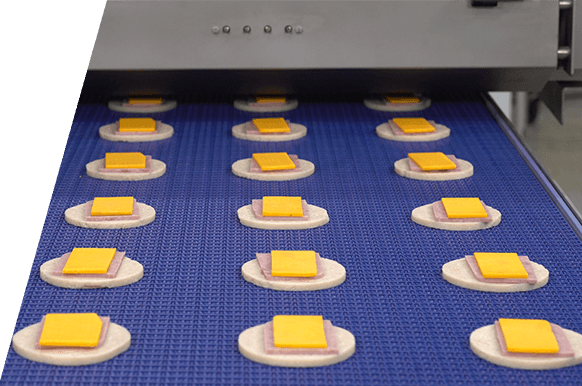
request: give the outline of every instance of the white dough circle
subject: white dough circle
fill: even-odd
[[[295,140],[306,136],[307,132],[307,128],[302,125],[294,123],[289,123],[290,130],[290,134],[247,134],[245,131],[245,123],[233,126],[232,131],[232,135],[236,138],[244,140],[256,141],[263,142],[282,142],[286,141]]]
[[[415,103],[386,103],[386,100],[379,97],[372,97],[364,99],[363,103],[367,107],[373,110],[379,111],[396,112],[404,112],[419,111],[427,108],[431,105],[431,101],[428,97],[422,96],[419,98],[421,102]]]
[[[102,126],[99,129],[100,138],[107,140],[117,142],[149,142],[161,140],[169,138],[174,134],[174,130],[172,126],[161,122],[157,122],[156,127],[157,132],[153,134],[117,135],[115,134],[117,129],[117,123],[113,123]]]
[[[115,357],[124,352],[130,347],[131,341],[131,335],[127,329],[115,323],[110,323],[104,344],[100,347],[92,349],[73,349],[69,348],[65,349],[38,349],[35,347],[37,343],[41,323],[37,323],[24,328],[19,331],[13,336],[12,343],[12,347],[17,354],[32,361],[62,366],[75,366],[86,365],[104,362]]]
[[[468,231],[486,229],[496,226],[501,222],[501,213],[492,207],[486,206],[487,209],[491,215],[492,221],[488,223],[480,222],[437,222],[435,219],[432,207],[433,204],[429,204],[413,209],[411,217],[412,221],[416,223],[427,227],[445,230],[460,231]]]
[[[242,207],[237,210],[237,214],[241,224],[253,228],[272,230],[289,230],[310,229],[322,226],[329,222],[329,217],[327,212],[325,209],[312,205],[308,205],[309,220],[305,221],[287,221],[261,220],[256,218],[252,210],[252,205],[247,205]]]
[[[243,278],[247,281],[261,287],[275,290],[288,291],[312,291],[330,288],[340,285],[346,280],[346,270],[342,265],[332,260],[321,258],[321,263],[324,269],[325,275],[321,278],[308,281],[279,281],[267,280],[263,274],[257,260],[256,259],[249,261],[242,266],[241,270]]]
[[[249,112],[284,112],[292,110],[298,107],[298,99],[289,99],[283,104],[261,105],[259,104],[251,106],[250,103],[254,103],[252,99],[238,99],[234,101],[234,107],[239,110]]]
[[[232,164],[232,172],[237,176],[253,180],[268,181],[287,181],[299,179],[307,177],[313,174],[315,170],[314,164],[309,161],[299,159],[301,170],[296,172],[294,171],[288,171],[284,172],[272,171],[265,173],[250,173],[251,158],[244,159],[239,160]]]
[[[470,347],[474,354],[483,359],[494,364],[517,369],[532,370],[541,370],[562,368],[577,365],[582,362],[582,335],[576,332],[566,329],[562,329],[575,354],[575,357],[553,358],[527,357],[517,357],[503,356],[499,347],[496,335],[495,325],[487,325],[472,332],[470,336]]]
[[[119,112],[130,113],[156,113],[168,111],[177,107],[177,102],[174,100],[163,100],[161,104],[150,106],[140,106],[139,104],[131,106],[123,106],[124,102],[120,101],[109,101],[108,106],[111,110]]]
[[[42,280],[50,284],[58,287],[76,289],[110,288],[128,285],[136,282],[143,278],[143,267],[139,262],[132,260],[128,257],[124,257],[118,272],[115,278],[103,278],[75,277],[75,275],[61,276],[57,276],[53,275],[54,268],[60,258],[56,258],[48,261],[41,265],[40,270],[40,276]]]
[[[150,159],[152,171],[148,173],[143,173],[139,172],[135,173],[121,172],[100,172],[99,170],[102,166],[104,162],[104,159],[99,159],[86,164],[86,168],[87,174],[91,177],[104,180],[123,181],[137,181],[153,179],[160,177],[166,173],[166,164],[160,160]]]
[[[155,209],[148,205],[141,203],[137,203],[140,214],[140,218],[136,220],[125,220],[103,221],[86,221],[85,219],[86,203],[66,209],[65,214],[65,219],[67,223],[83,228],[98,229],[122,229],[140,227],[148,224],[154,221],[156,214]]]
[[[442,181],[455,180],[467,178],[473,175],[473,165],[469,162],[461,159],[457,159],[460,171],[439,172],[425,172],[411,171],[408,157],[395,162],[394,164],[395,172],[399,175],[411,179],[431,181]]]
[[[533,267],[537,279],[537,283],[531,285],[527,283],[510,284],[496,283],[489,283],[480,281],[476,279],[467,263],[465,258],[451,261],[443,265],[442,270],[443,279],[452,284],[461,287],[474,290],[486,292],[521,292],[530,291],[545,286],[549,279],[549,271],[543,266],[532,261],[529,262]]]
[[[332,365],[344,361],[353,355],[355,351],[355,338],[352,333],[344,329],[333,326],[339,348],[339,354],[317,355],[296,355],[274,354],[266,354],[264,347],[264,324],[245,329],[239,336],[238,341],[238,347],[241,354],[248,359],[260,363],[273,366],[286,367],[315,367]]]
[[[434,123],[433,125],[436,131],[427,134],[417,135],[395,135],[392,130],[389,124],[385,122],[376,127],[376,132],[379,137],[390,140],[394,141],[407,142],[429,142],[439,140],[450,136],[450,129],[443,125]]]

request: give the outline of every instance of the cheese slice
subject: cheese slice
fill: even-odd
[[[271,273],[272,276],[292,277],[313,277],[317,275],[316,255],[314,251],[276,251],[271,251],[272,272]]]
[[[403,103],[401,104],[408,103],[419,103],[420,99],[412,94],[390,94],[384,96],[385,100],[389,102],[390,103],[398,103],[396,104]]]
[[[74,248],[61,272],[65,274],[104,274],[108,272],[109,267],[115,256],[117,251],[116,248]]]
[[[39,345],[45,347],[94,347],[98,345],[100,338],[102,327],[102,321],[96,313],[81,313],[77,314],[46,314],[39,342]]]
[[[93,204],[91,210],[91,216],[105,216],[128,215],[133,215],[134,197],[97,197],[93,200]]]
[[[255,99],[256,103],[286,103],[286,98],[284,97],[274,97],[257,96]]]
[[[253,153],[252,157],[263,171],[285,170],[294,169],[296,167],[294,163],[286,152],[279,152],[277,153]]]
[[[527,279],[529,276],[517,254],[518,253],[490,253],[476,252],[474,255],[475,259],[484,278],[489,278],[493,279],[502,278],[520,278]]]
[[[559,352],[559,345],[548,321],[544,320],[522,319],[499,319],[499,324],[505,340],[508,352],[517,353],[528,353],[553,354]]]
[[[109,169],[146,168],[146,156],[139,152],[131,152],[129,153],[106,153],[105,158],[105,168]]]
[[[151,118],[120,118],[119,123],[119,132],[152,132],[156,130],[156,125],[155,121]]]
[[[487,213],[479,198],[442,198],[442,203],[445,209],[448,218],[487,218]]]
[[[262,200],[263,206],[262,215],[266,217],[303,217],[303,212],[302,201],[301,197],[270,196],[265,196]]]
[[[148,104],[161,104],[162,102],[162,98],[161,97],[157,98],[129,98],[127,102],[131,105]]]
[[[456,168],[456,164],[449,159],[444,153],[440,152],[426,152],[424,153],[408,153],[408,157],[418,165],[422,171],[432,171],[447,170],[451,170]]]
[[[394,118],[392,121],[406,134],[422,133],[429,132],[434,132],[435,128],[424,118]]]
[[[284,118],[260,118],[251,120],[261,134],[268,133],[279,133],[290,132],[290,128]]]
[[[289,315],[278,315],[273,317],[273,321],[274,343],[275,347],[290,348],[327,348],[327,343],[323,323],[323,316]]]

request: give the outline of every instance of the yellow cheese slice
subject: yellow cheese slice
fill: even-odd
[[[156,125],[155,121],[151,118],[121,118],[119,121],[119,132],[152,132],[156,130]]]
[[[447,214],[448,218],[487,218],[487,213],[484,207],[479,198],[443,198],[441,200]]]
[[[286,103],[286,98],[284,97],[272,97],[257,96],[255,99],[256,103]]]
[[[280,152],[276,153],[253,153],[252,157],[263,171],[286,170],[291,169],[295,169],[295,165],[294,163],[286,152]]]
[[[104,274],[108,272],[109,267],[115,256],[117,251],[116,248],[74,248],[61,272],[65,274]]]
[[[434,132],[435,128],[424,118],[394,118],[393,121],[405,134],[421,133],[428,132]]]
[[[278,315],[273,317],[274,343],[275,347],[290,348],[327,348],[327,343],[325,335],[322,316],[288,315]]]
[[[275,133],[290,132],[290,128],[284,118],[260,118],[258,119],[252,119],[253,123],[257,128],[260,133]]]
[[[440,152],[426,152],[424,153],[408,153],[408,157],[418,165],[422,171],[428,171],[451,170],[456,168],[455,163],[450,160],[444,153]]]
[[[265,196],[262,200],[263,206],[262,215],[266,217],[280,216],[285,217],[302,217],[303,215],[302,201],[301,197],[270,196]]]
[[[45,318],[44,324],[39,341],[39,345],[45,347],[94,347],[98,345],[100,338],[102,327],[102,321],[96,313],[80,313],[78,314],[47,314]]]
[[[419,103],[420,99],[412,94],[390,94],[384,96],[385,100],[389,102],[390,103]]]
[[[128,102],[130,105],[149,104],[161,104],[162,102],[162,98],[130,98],[129,97]]]
[[[507,351],[517,353],[538,353],[549,354],[558,353],[559,347],[557,340],[551,329],[550,323],[545,320],[521,319],[499,319],[500,327],[506,342]]]
[[[131,152],[129,153],[106,153],[105,158],[105,169],[115,169],[138,168],[146,168],[146,156],[139,152]]]
[[[133,215],[134,197],[97,197],[93,200],[93,204],[91,210],[91,216],[104,216],[127,215]]]
[[[528,274],[518,256],[517,253],[490,253],[476,252],[474,255],[480,270],[484,278],[521,278],[528,279]]]
[[[271,276],[295,277],[313,277],[317,275],[316,255],[314,251],[279,251],[275,250],[271,251],[272,271]]]

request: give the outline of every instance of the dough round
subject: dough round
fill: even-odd
[[[268,181],[287,181],[299,179],[307,177],[313,174],[315,170],[314,164],[309,161],[299,159],[301,171],[293,172],[280,172],[274,171],[267,173],[253,173],[249,172],[252,159],[250,158],[245,159],[239,160],[232,164],[232,172],[237,176],[253,180]]]
[[[139,227],[153,222],[156,214],[155,209],[148,205],[141,203],[137,203],[140,213],[140,219],[136,220],[126,220],[108,221],[94,222],[85,220],[85,211],[86,203],[69,208],[65,212],[65,219],[69,224],[84,228],[97,229],[122,229]]]
[[[48,261],[41,265],[40,270],[40,276],[42,280],[50,284],[58,287],[74,289],[112,288],[128,285],[139,281],[143,276],[143,267],[139,262],[132,260],[125,256],[115,278],[93,278],[69,276],[54,276],[52,273],[57,262],[61,258],[56,258]]]
[[[404,112],[419,111],[428,108],[431,104],[430,98],[423,96],[419,97],[420,102],[416,103],[388,103],[383,99],[379,97],[372,98],[368,98],[364,99],[364,105],[369,108],[375,110],[379,111],[398,112]]]
[[[271,135],[259,134],[247,134],[244,130],[244,124],[235,125],[232,129],[232,135],[236,138],[246,140],[264,142],[282,142],[286,141],[295,140],[306,136],[307,132],[307,128],[302,125],[293,123],[289,123],[290,130],[290,134],[275,134]]]
[[[432,203],[413,209],[411,217],[412,221],[418,224],[432,228],[456,231],[466,231],[486,229],[496,226],[501,222],[501,213],[492,207],[486,206],[492,217],[492,221],[488,223],[478,222],[436,222],[432,208]]]
[[[442,181],[455,180],[467,178],[473,175],[473,165],[469,162],[458,158],[457,161],[461,170],[452,172],[440,173],[439,172],[425,173],[410,170],[408,157],[395,162],[394,164],[395,172],[399,175],[411,179],[431,181]]]
[[[160,160],[150,159],[152,170],[150,173],[125,173],[121,172],[117,173],[107,173],[99,172],[99,170],[102,166],[104,162],[104,159],[100,159],[87,163],[86,165],[87,174],[91,177],[104,180],[125,181],[137,181],[154,179],[159,177],[166,173],[166,164]]]
[[[288,291],[312,291],[330,288],[340,285],[345,281],[346,275],[346,270],[342,265],[332,260],[321,258],[321,262],[324,268],[325,275],[321,278],[310,281],[295,282],[291,281],[271,281],[266,279],[262,273],[259,265],[256,259],[249,261],[243,265],[241,269],[243,278],[247,281],[261,287],[275,290]]]
[[[161,104],[153,106],[143,107],[138,107],[139,105],[128,107],[130,106],[123,106],[124,102],[120,101],[109,101],[108,106],[111,110],[119,112],[130,113],[156,113],[168,111],[177,107],[177,102],[174,100],[169,100],[165,101],[163,100]]]
[[[251,106],[248,104],[253,103],[253,99],[238,99],[234,101],[234,107],[239,110],[249,112],[283,112],[292,110],[298,107],[298,99],[288,99],[285,104],[278,105],[274,106]]]
[[[427,142],[434,141],[449,137],[450,133],[450,129],[443,125],[434,123],[435,131],[429,134],[417,135],[395,135],[392,130],[388,123],[383,123],[376,127],[376,134],[382,138],[395,141],[406,142]]]
[[[537,283],[533,285],[527,283],[513,284],[489,283],[483,282],[476,279],[467,263],[465,258],[451,261],[443,265],[442,270],[443,279],[450,283],[460,287],[486,292],[521,292],[530,291],[545,286],[549,278],[549,271],[541,265],[531,261],[537,279]]]
[[[99,129],[99,133],[101,138],[107,140],[117,142],[148,142],[161,140],[169,138],[175,133],[173,127],[167,124],[159,122],[157,129],[157,133],[153,134],[145,135],[116,135],[116,123],[114,123],[102,126]]]
[[[310,218],[306,221],[282,221],[262,220],[256,219],[252,210],[252,205],[247,205],[239,208],[237,212],[239,219],[243,225],[253,228],[275,230],[286,230],[309,229],[316,228],[324,225],[329,222],[329,217],[327,212],[325,209],[312,205],[307,204]]]
[[[582,362],[582,335],[576,332],[566,329],[562,329],[574,351],[575,357],[563,358],[510,357],[502,355],[496,337],[496,333],[494,325],[487,325],[472,332],[470,336],[470,346],[472,351],[481,358],[487,361],[501,366],[519,369],[530,370],[540,370],[562,368],[576,365]]]
[[[92,349],[54,349],[48,350],[35,348],[41,323],[37,323],[24,328],[13,335],[12,346],[15,352],[21,356],[32,361],[62,366],[75,366],[86,365],[104,362],[115,357],[124,352],[130,347],[131,341],[131,335],[127,329],[115,323],[110,323],[106,339],[104,345],[98,348]]]
[[[265,323],[245,330],[239,335],[238,342],[238,347],[241,354],[248,359],[260,363],[273,366],[286,367],[317,367],[331,365],[344,361],[354,354],[355,350],[355,337],[348,330],[333,326],[339,346],[339,354],[335,355],[270,355],[265,353],[264,346],[264,337],[263,332]]]

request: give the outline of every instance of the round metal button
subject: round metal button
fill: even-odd
[[[224,25],[222,29],[223,33],[227,33],[227,35],[230,31],[230,27],[228,25]]]
[[[292,33],[293,31],[293,27],[291,25],[287,25],[286,27],[285,25],[285,32],[288,33]]]
[[[264,32],[267,33],[271,33],[272,29],[271,26],[267,25],[264,28]]]
[[[250,33],[251,31],[251,27],[247,25],[243,27],[243,32],[246,33]]]

